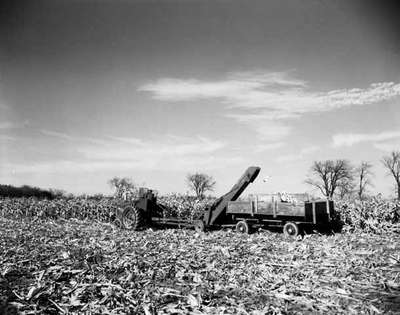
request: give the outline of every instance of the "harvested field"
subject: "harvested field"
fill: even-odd
[[[70,220],[56,220],[36,221],[0,219],[0,291],[3,314],[7,308],[10,313],[17,309],[23,314],[93,313],[98,314],[189,314],[296,314],[313,313],[336,314],[370,314],[375,313],[400,314],[400,233],[390,232],[380,235],[357,232],[332,235],[309,235],[301,240],[287,240],[282,234],[263,231],[248,236],[228,231],[216,231],[203,234],[198,234],[190,230],[148,230],[137,232],[119,230],[109,224]]]

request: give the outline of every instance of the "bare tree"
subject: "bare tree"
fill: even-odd
[[[213,191],[216,183],[214,179],[210,176],[206,174],[200,173],[196,173],[194,174],[188,174],[186,180],[187,178],[187,183],[190,189],[192,189],[195,193],[198,198],[203,198],[206,191]]]
[[[116,198],[127,199],[133,198],[136,194],[137,192],[137,188],[130,178],[124,177],[125,178],[115,177],[108,181],[108,183],[111,187],[115,189],[114,195]]]
[[[351,197],[353,194],[355,190],[355,186],[354,182],[352,178],[350,178],[346,180],[342,180],[337,186],[337,190],[336,188],[335,195],[341,200],[347,197]]]
[[[392,151],[390,155],[388,156],[384,156],[382,160],[383,165],[388,169],[389,173],[389,175],[392,175],[395,181],[397,190],[397,199],[400,200],[400,151]]]
[[[312,166],[310,170],[311,175],[306,179],[306,183],[315,187],[319,189],[324,196],[331,199],[334,195],[335,191],[340,187],[344,188],[350,184],[353,180],[353,176],[352,167],[350,163],[346,160],[328,160],[324,161],[315,161]]]
[[[371,170],[372,166],[373,165],[368,162],[363,161],[355,170],[356,175],[358,179],[358,186],[357,193],[360,199],[361,200],[364,196],[366,192],[368,186],[372,186],[372,184],[370,180],[370,178],[373,174]]]

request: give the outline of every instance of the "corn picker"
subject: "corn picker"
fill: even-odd
[[[166,210],[165,206],[157,202],[157,198],[152,190],[144,188],[139,189],[139,197],[132,203],[122,208],[117,219],[122,227],[132,230],[138,230],[152,225],[161,226],[168,226],[191,227],[198,231],[202,231],[230,227],[241,233],[250,233],[255,227],[283,227],[283,232],[289,236],[296,236],[306,229],[328,228],[337,232],[340,227],[334,208],[333,200],[307,200],[306,194],[298,194],[291,198],[284,194],[252,195],[246,200],[237,200],[250,183],[256,179],[260,171],[259,167],[252,166],[248,168],[235,185],[226,193],[206,208],[201,219],[192,221],[184,220],[177,218],[163,216]]]

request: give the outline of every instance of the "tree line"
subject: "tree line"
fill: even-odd
[[[66,191],[59,189],[44,189],[32,186],[25,185],[18,187],[10,185],[4,185],[0,184],[0,197],[17,198],[27,197],[25,198],[33,197],[39,199],[46,199],[50,200],[59,199],[69,199],[82,198],[87,199],[100,200],[104,198],[110,198],[100,193],[91,195],[85,194],[75,195],[71,193],[67,193]]]
[[[337,160],[314,161],[312,165],[308,176],[305,182],[320,191],[322,195],[329,199],[338,198],[342,199],[348,196],[352,196],[357,195],[359,199],[363,199],[367,196],[369,187],[372,187],[373,165],[366,161],[362,161],[356,168],[347,160],[339,159]],[[73,196],[61,190],[53,189],[47,190],[26,185],[19,187],[15,187],[11,185],[0,185],[0,197],[9,197],[13,198],[26,197],[35,197],[41,199],[72,198]],[[206,192],[213,192],[216,184],[216,182],[213,177],[206,174],[200,172],[187,174],[186,179],[187,187],[200,199],[204,199]],[[114,197],[124,199],[132,199],[137,197],[138,187],[129,177],[114,177],[107,182],[114,190]],[[400,151],[394,151],[382,158],[381,163],[386,169],[388,173],[394,180],[398,199],[400,200]],[[91,198],[100,199],[105,196],[98,194],[93,196],[84,196]]]
[[[347,160],[340,159],[336,160],[314,161],[311,167],[308,177],[305,182],[319,190],[324,196],[330,199],[336,197],[341,199],[356,194],[360,200],[365,198],[367,194],[368,188],[372,186],[372,182],[371,178],[373,175],[372,168],[372,164],[366,161],[361,162],[359,166],[355,167]],[[388,155],[383,157],[381,162],[389,174],[394,180],[398,199],[400,200],[400,151],[393,151]]]
[[[42,189],[37,187],[33,187],[28,185],[20,186],[22,187],[17,187],[10,185],[0,185],[0,196],[3,197],[17,198],[24,197],[35,197],[41,199],[53,199],[57,197],[57,195],[54,191]]]
[[[203,173],[196,172],[187,174],[186,179],[186,184],[191,191],[194,192],[195,196],[199,199],[203,199],[205,197],[205,193],[214,191],[215,186],[216,182],[213,177]],[[119,177],[114,177],[107,182],[114,190],[114,197],[122,199],[132,199],[138,196],[138,187],[130,178],[126,177],[121,178]]]

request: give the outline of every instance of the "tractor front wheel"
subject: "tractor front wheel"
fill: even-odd
[[[283,229],[283,233],[284,231],[285,236],[290,237],[297,237],[299,234],[299,228],[297,224],[292,222],[288,222],[284,225]]]
[[[123,210],[122,217],[122,225],[125,229],[132,230],[138,230],[142,227],[144,222],[144,218],[142,212],[138,209],[132,206],[128,206]]]
[[[236,232],[248,234],[250,230],[250,228],[247,222],[243,220],[241,221],[239,221],[236,225]]]

